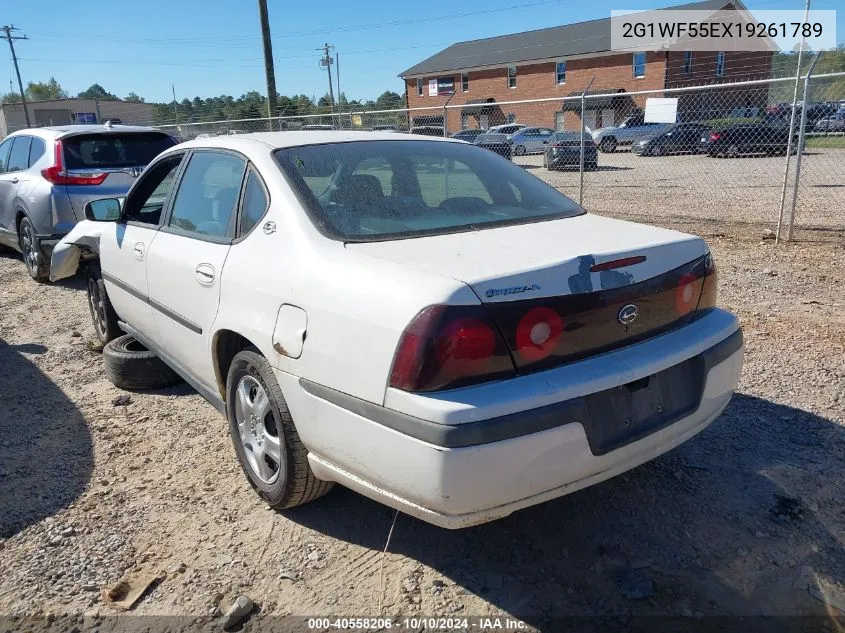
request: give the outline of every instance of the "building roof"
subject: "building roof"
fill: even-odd
[[[419,75],[487,66],[498,66],[536,60],[558,58],[610,51],[611,47],[611,17],[513,34],[456,43],[402,72],[399,76]],[[707,10],[716,11],[730,5],[743,10],[743,5],[737,0],[705,0],[666,8],[674,10]]]

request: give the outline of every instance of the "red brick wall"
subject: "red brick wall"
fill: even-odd
[[[566,83],[561,85],[556,84],[555,62],[517,65],[517,88],[507,88],[507,67],[485,70],[469,71],[469,92],[461,92],[460,73],[445,73],[423,78],[423,96],[417,96],[416,79],[406,80],[409,107],[444,106],[449,95],[428,96],[428,79],[433,78],[454,76],[456,93],[449,105],[461,105],[471,100],[493,98],[498,102],[559,97],[582,91],[595,74],[591,90],[620,89],[627,91],[659,89],[663,87],[665,78],[665,53],[647,53],[645,78],[633,78],[632,54],[624,54],[567,60]],[[555,113],[561,109],[560,101],[540,103],[504,105],[500,107],[504,114],[515,113],[517,122],[554,127]],[[448,129],[452,131],[460,129],[460,108],[448,108]],[[576,113],[567,113],[566,126],[578,126]],[[443,113],[432,110],[418,113],[422,115],[439,115]],[[644,98],[635,97],[634,101],[642,108],[645,102]],[[617,123],[622,117],[617,114]],[[471,118],[471,127],[476,124]]]

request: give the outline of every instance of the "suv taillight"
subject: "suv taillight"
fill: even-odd
[[[61,139],[55,142],[54,161],[54,165],[50,167],[43,169],[41,173],[44,178],[53,184],[66,185],[99,185],[103,183],[108,175],[107,173],[73,174],[73,175],[68,174],[63,165],[63,147]]]
[[[423,309],[404,330],[395,354],[391,371],[390,386],[407,391],[420,392],[458,387],[515,375],[515,369],[505,344],[495,324],[482,306],[451,306],[435,305]]]
[[[710,132],[709,137],[710,141],[713,142],[717,141],[721,138],[721,134],[720,133]]]

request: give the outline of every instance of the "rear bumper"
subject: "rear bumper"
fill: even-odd
[[[640,344],[563,367],[502,382],[445,392],[436,397],[388,393],[386,409],[276,371],[316,476],[339,483],[411,515],[446,528],[460,528],[500,518],[522,508],[573,492],[617,475],[674,448],[702,430],[723,411],[737,385],[743,358],[742,337],[734,316],[718,310],[685,327]],[[695,408],[618,447],[601,450],[587,432],[605,423],[602,419],[586,420],[575,415],[581,400],[698,357],[707,358],[700,396]],[[491,389],[498,392],[498,398],[489,395]]]

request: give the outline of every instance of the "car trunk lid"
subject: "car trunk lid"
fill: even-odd
[[[348,249],[465,282],[473,289],[501,331],[518,371],[529,371],[625,345],[677,326],[679,320],[690,318],[697,307],[705,274],[707,249],[702,239],[673,231],[589,215],[572,218],[471,232],[396,241],[346,244]]]

